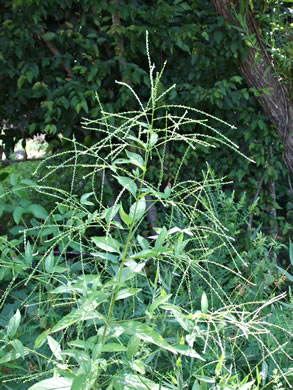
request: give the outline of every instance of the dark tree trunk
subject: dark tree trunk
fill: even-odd
[[[270,95],[262,94],[258,99],[262,109],[276,127],[276,129],[285,147],[285,157],[286,163],[290,171],[293,171],[293,102],[290,97],[290,89],[286,84],[275,75],[272,59],[265,47],[259,36],[257,23],[252,13],[249,10],[246,14],[246,21],[250,35],[254,33],[258,44],[257,50],[261,52],[261,60],[256,61],[256,49],[251,47],[247,59],[243,62],[239,63],[241,72],[248,85],[255,88],[268,88],[270,91]],[[238,0],[211,0],[216,9],[217,13],[223,16],[225,20],[236,26],[238,23],[231,12],[231,4],[237,9]]]

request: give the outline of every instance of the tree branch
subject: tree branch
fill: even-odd
[[[290,97],[290,91],[288,86],[278,78],[274,69],[272,59],[261,39],[260,40],[258,25],[252,13],[249,10],[246,14],[246,22],[249,34],[253,34],[256,38],[257,44],[257,48],[250,48],[247,58],[244,62],[239,61],[240,70],[244,78],[249,86],[260,89],[266,89],[270,91],[269,95],[262,93],[258,99],[259,103],[263,110],[275,126],[278,133],[285,147],[285,161],[290,171],[293,171],[293,102]],[[222,15],[228,22],[239,27],[239,24],[231,11],[231,7],[239,3],[235,0],[211,0],[215,7],[218,14]],[[256,61],[256,50],[262,54],[260,60]]]

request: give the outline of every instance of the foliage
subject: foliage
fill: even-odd
[[[0,76],[2,88],[6,91],[0,101],[0,115],[3,120],[2,137],[7,155],[17,141],[26,139],[37,133],[45,133],[52,149],[64,147],[57,135],[62,134],[64,139],[73,137],[88,146],[98,141],[100,135],[81,126],[83,116],[93,119],[100,115],[100,109],[95,100],[96,90],[105,110],[109,112],[121,112],[135,108],[130,91],[119,84],[114,84],[115,80],[130,82],[143,101],[147,101],[149,82],[142,38],[148,29],[152,37],[151,47],[156,63],[162,65],[163,58],[169,61],[158,89],[176,82],[176,88],[163,98],[160,104],[181,104],[195,107],[234,125],[238,130],[210,122],[241,147],[241,151],[256,161],[255,165],[241,159],[235,151],[224,148],[213,149],[212,156],[205,146],[187,154],[183,173],[186,179],[200,179],[201,171],[206,169],[202,153],[209,156],[209,161],[222,161],[217,173],[237,182],[236,198],[241,198],[243,192],[247,193],[247,207],[258,198],[258,203],[254,210],[254,216],[249,227],[251,232],[262,223],[262,230],[267,234],[273,231],[286,242],[288,236],[292,231],[292,204],[288,190],[288,173],[282,161],[282,148],[268,120],[261,111],[255,99],[263,92],[246,86],[238,70],[238,59],[245,59],[247,42],[241,40],[222,18],[215,15],[212,5],[205,0],[194,0],[189,2],[165,0],[132,0],[126,4],[122,1],[92,1],[67,0],[61,3],[51,0],[46,2],[16,0],[1,2],[0,25]],[[290,59],[287,55],[291,41],[285,38],[290,24],[289,6],[284,2],[267,2],[254,1],[254,11],[259,19],[265,38],[275,57],[284,62],[279,65],[284,79],[288,77]],[[163,187],[174,180],[183,145],[174,146],[166,151]],[[156,175],[160,163],[153,158],[149,174]],[[197,125],[194,131],[201,131]]]
[[[285,322],[281,326],[267,319],[264,313],[270,307],[280,307],[283,295],[257,301],[244,299],[244,294],[232,294],[236,284],[221,285],[223,269],[245,287],[248,294],[257,287],[252,279],[243,275],[248,268],[249,254],[241,256],[234,244],[241,223],[240,217],[245,218],[244,200],[238,203],[221,192],[225,181],[217,178],[210,167],[206,170],[201,179],[180,181],[181,172],[190,152],[220,145],[231,149],[244,159],[236,145],[210,125],[218,119],[188,106],[166,105],[164,100],[167,93],[172,93],[172,87],[165,91],[160,90],[161,73],[156,75],[148,53],[150,72],[151,98],[144,104],[129,85],[139,109],[114,114],[103,110],[99,120],[85,120],[88,132],[98,132],[102,135],[94,145],[87,146],[73,139],[72,149],[48,158],[43,164],[47,170],[38,181],[29,183],[31,189],[41,196],[50,196],[56,201],[50,211],[33,216],[40,221],[29,221],[22,234],[13,239],[1,238],[1,278],[4,288],[1,300],[1,348],[2,384],[4,388],[37,389],[161,389],[261,389],[284,383],[290,385],[290,366],[293,352],[280,342],[280,334],[293,337]],[[175,142],[185,147],[171,186],[162,187],[166,149]],[[70,171],[69,191],[62,187],[48,186],[50,175],[57,175],[60,169]],[[155,234],[149,237],[150,229],[145,217],[154,202],[160,211]],[[90,180],[91,188],[78,197],[73,190],[84,169],[84,178]],[[115,184],[119,191],[110,207],[105,196],[106,180]],[[155,176],[149,172],[153,160],[161,161],[159,171]],[[201,130],[197,133],[188,131],[191,124]],[[60,164],[51,164],[55,157]],[[17,185],[12,192],[21,190]],[[284,359],[280,367],[279,356]]]

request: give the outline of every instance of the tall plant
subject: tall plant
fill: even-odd
[[[243,277],[241,271],[247,265],[233,246],[234,239],[215,211],[214,198],[224,181],[216,179],[209,168],[200,181],[180,181],[180,174],[187,154],[198,147],[226,146],[237,152],[238,147],[209,124],[208,119],[218,120],[191,107],[159,104],[174,87],[158,94],[162,71],[157,74],[150,58],[147,39],[147,54],[150,71],[151,96],[147,102],[142,102],[130,85],[120,83],[131,90],[140,110],[113,114],[102,111],[102,119],[84,121],[88,130],[100,132],[104,137],[90,148],[73,140],[73,150],[64,152],[56,157],[64,159],[61,165],[50,165],[50,157],[45,163],[49,171],[33,188],[41,194],[53,196],[56,200],[56,206],[42,223],[25,230],[23,251],[18,251],[15,243],[2,240],[5,253],[3,262],[12,275],[0,304],[8,303],[23,284],[27,291],[2,333],[2,356],[0,362],[8,374],[1,382],[7,388],[16,381],[26,390],[26,382],[35,381],[30,390],[53,389],[176,389],[180,388],[205,389],[256,389],[267,380],[258,373],[267,360],[273,361],[283,379],[288,381],[263,338],[275,328],[261,317],[262,309],[281,298],[277,296],[269,302],[237,304],[220,284],[214,269],[224,270],[249,286],[250,282]],[[184,151],[173,182],[162,188],[164,161],[168,145],[176,141],[184,145]],[[70,191],[45,185],[50,175],[69,169],[71,173]],[[91,183],[91,189],[79,198],[74,194],[75,183],[80,180]],[[158,182],[151,181],[150,163],[154,157],[160,162]],[[246,355],[244,346],[253,345],[259,348],[259,361]],[[149,227],[146,216],[155,205],[157,210],[156,226]],[[109,186],[118,189],[118,194],[109,206],[105,192]],[[210,134],[181,131],[186,126],[206,129]],[[230,266],[214,258],[222,250],[230,260]],[[25,334],[33,329],[41,332],[32,342]],[[19,360],[26,358],[30,368],[24,372]],[[88,170],[81,179],[79,173]]]

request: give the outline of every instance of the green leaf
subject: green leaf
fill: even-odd
[[[87,205],[92,206],[94,205],[94,203],[90,201],[88,201],[88,198],[94,194],[94,192],[89,192],[91,193],[86,193],[82,195],[80,199],[80,203],[83,205]]]
[[[118,176],[114,176],[122,187],[124,187],[132,194],[134,198],[136,198],[137,188],[137,186],[134,180],[128,177]]]
[[[62,357],[60,353],[61,352],[61,348],[59,343],[53,338],[51,336],[47,336],[48,345],[49,345],[51,351],[57,360],[62,360]]]
[[[136,153],[130,152],[126,150],[126,153],[129,159],[129,161],[130,163],[135,165],[142,169],[144,172],[145,170],[145,162],[141,155],[140,155]]]
[[[131,255],[130,258],[133,259],[137,259],[153,257],[158,255],[158,251],[157,251],[153,249],[146,249]]]
[[[130,218],[128,214],[125,212],[123,208],[122,203],[120,203],[120,207],[119,212],[120,217],[124,223],[128,226],[130,226],[131,222],[132,222],[132,218]]]
[[[149,249],[149,242],[143,237],[139,235],[137,235],[137,240],[139,244],[143,250],[145,249]]]
[[[22,355],[21,353],[17,352],[14,350],[11,351],[5,354],[1,359],[0,357],[0,364],[4,364],[18,359],[23,356]],[[29,352],[26,349],[24,352],[25,357],[27,355],[28,355]]]
[[[120,327],[124,328],[125,332],[130,335],[134,335],[142,340],[147,343],[151,343],[156,345],[177,355],[177,351],[170,345],[169,345],[159,333],[155,332],[152,328],[145,324],[137,321],[128,321],[118,325]],[[113,325],[114,329],[116,325]]]
[[[91,239],[94,243],[97,246],[101,249],[111,253],[114,252],[120,253],[120,247],[121,245],[117,240],[113,239],[109,234],[108,236],[100,237],[92,237]]]
[[[134,336],[130,337],[127,347],[127,355],[128,359],[131,359],[135,356],[139,349],[140,344],[140,340],[136,335],[132,335]]]
[[[31,245],[29,241],[26,242],[25,251],[25,263],[29,268],[31,265],[33,260],[33,256],[32,249]]]
[[[140,145],[141,145],[144,150],[146,150],[146,146],[144,142],[138,138],[134,136],[130,135],[128,135],[127,138],[128,139],[132,140],[136,142]]]
[[[119,203],[118,205],[116,204],[115,206],[109,207],[104,210],[101,215],[101,218],[106,220],[109,224],[112,221],[118,212],[120,208],[120,207]]]
[[[289,242],[289,257],[291,265],[293,266],[293,245],[290,239]]]
[[[168,232],[165,226],[161,229],[161,230],[156,240],[155,245],[155,249],[160,250],[161,250],[163,244],[167,236]]]
[[[215,31],[214,33],[214,37],[215,41],[219,44],[221,41],[223,37],[223,35],[221,31]]]
[[[144,196],[143,198],[135,202],[130,208],[129,216],[130,216],[133,221],[134,218],[134,221],[140,220],[143,215],[144,215],[146,208],[146,202]]]
[[[23,85],[26,80],[26,76],[25,75],[21,75],[18,80],[17,82],[17,86],[20,90],[21,89]]]
[[[87,378],[88,378],[86,374],[80,374],[76,376],[73,381],[72,384],[71,390],[89,390],[89,388],[87,382]]]
[[[277,267],[285,277],[292,282],[293,282],[293,276],[282,268],[276,265],[275,264],[276,269]]]
[[[249,382],[245,384],[244,384],[239,387],[239,390],[247,390],[251,389],[252,385],[256,382],[254,380]]]
[[[28,390],[71,390],[72,380],[72,379],[57,376],[47,379],[43,380],[28,388]]]
[[[16,224],[18,225],[22,216],[25,212],[25,209],[23,207],[17,206],[14,211],[13,214],[13,218]]]
[[[213,378],[212,378],[204,376],[195,375],[198,380],[203,382],[206,383],[214,383],[217,381]]]
[[[202,32],[201,36],[207,41],[209,41],[209,36],[207,32],[205,31],[203,32]]]
[[[18,354],[20,355],[23,360],[25,356],[25,354],[24,347],[20,340],[16,339],[15,339],[10,342],[10,343],[13,347],[17,353]]]
[[[102,352],[123,352],[127,351],[127,348],[124,346],[120,344],[116,343],[109,343],[102,346]]]
[[[125,374],[118,375],[118,374],[113,378],[114,386],[115,389],[120,390],[124,389],[131,390],[133,389],[138,390],[169,390],[170,388],[171,387],[166,387],[156,383],[150,380],[145,377],[141,377],[136,374],[125,373]]]
[[[31,212],[34,216],[35,218],[42,219],[46,219],[48,216],[48,214],[46,210],[41,205],[35,204],[31,204],[30,206],[29,204],[28,211]]]
[[[208,310],[208,301],[207,296],[205,292],[203,292],[201,299],[201,309],[202,313],[207,314]]]
[[[142,290],[139,288],[127,288],[119,290],[118,294],[116,300],[125,299],[131,296],[135,295]]]
[[[40,347],[46,339],[48,335],[67,328],[72,325],[81,321],[85,321],[91,319],[97,319],[104,320],[103,316],[94,309],[106,299],[109,297],[110,293],[95,292],[90,296],[85,301],[79,308],[64,316],[56,325],[39,335],[35,341],[35,347],[36,349]]]
[[[159,136],[158,138],[158,134],[153,131],[150,131],[151,136],[150,137],[150,146],[151,148],[157,143]]]
[[[45,41],[49,41],[54,39],[56,35],[56,34],[52,32],[48,32],[44,34],[43,33],[42,37]]]
[[[172,295],[173,294],[170,294],[166,295],[162,295],[158,297],[153,301],[148,310],[151,315],[152,315],[155,310],[162,304],[168,301]]]
[[[46,257],[45,262],[45,268],[46,272],[50,273],[53,272],[54,266],[54,255],[52,250],[49,255]]]
[[[145,374],[145,368],[143,362],[140,360],[136,360],[130,363],[130,365],[131,369],[138,372],[143,375]]]
[[[175,344],[177,345],[173,345],[173,348],[179,353],[183,355],[198,359],[204,361],[206,360],[200,356],[194,349],[189,346],[181,344]]]
[[[202,390],[202,388],[198,381],[196,379],[192,387],[192,390]]]

